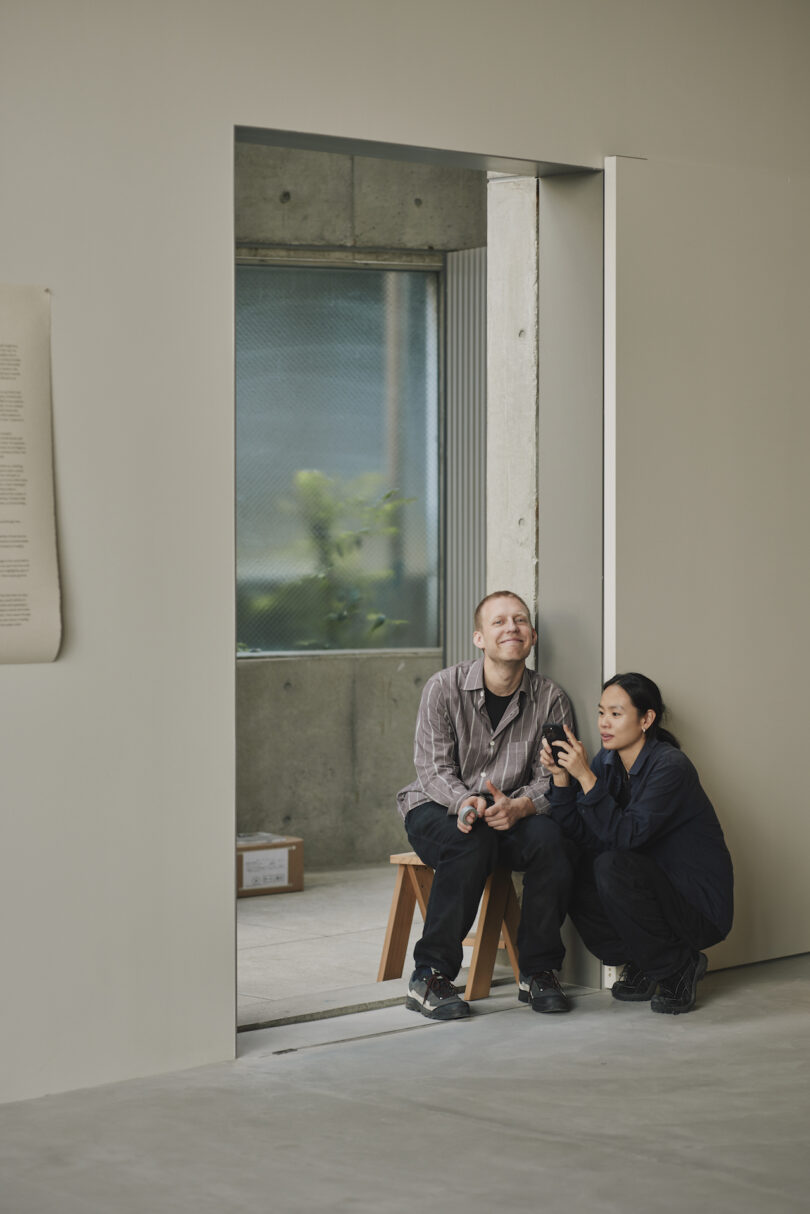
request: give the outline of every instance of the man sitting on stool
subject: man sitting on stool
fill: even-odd
[[[567,1012],[570,1006],[553,970],[560,969],[565,951],[559,931],[567,912],[576,848],[547,814],[550,776],[540,763],[543,722],[573,722],[568,697],[555,683],[525,666],[537,638],[525,602],[511,591],[496,591],[476,607],[473,640],[484,656],[440,671],[427,681],[422,695],[415,736],[416,780],[397,795],[410,844],[423,862],[435,870],[422,936],[416,946],[406,1006],[436,1020],[467,1017],[471,1010],[452,983],[462,965],[462,943],[472,926],[487,878],[499,863],[524,873],[522,910],[517,938],[520,972],[519,999],[540,1012]]]

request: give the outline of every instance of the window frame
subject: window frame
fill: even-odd
[[[437,646],[327,649],[300,650],[234,651],[237,661],[282,659],[344,655],[420,654],[445,652],[445,592],[446,450],[446,374],[445,365],[446,299],[446,260],[444,252],[429,250],[371,250],[348,248],[277,247],[251,243],[235,245],[235,266],[272,265],[290,267],[327,267],[366,270],[410,270],[436,273],[438,282],[437,301],[437,449],[439,518],[437,542],[437,630],[438,642]],[[235,567],[234,576],[237,585],[238,572]]]

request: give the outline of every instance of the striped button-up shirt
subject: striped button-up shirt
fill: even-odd
[[[457,815],[461,803],[471,795],[487,794],[487,780],[511,797],[530,797],[538,813],[548,812],[547,792],[552,778],[540,762],[543,722],[562,722],[571,726],[573,719],[568,697],[552,680],[526,668],[520,687],[515,691],[497,727],[493,730],[485,703],[483,659],[461,663],[437,673],[429,679],[423,690],[416,729],[414,755],[417,779],[397,794],[398,807],[403,819],[412,808],[430,801],[446,806],[450,815]]]

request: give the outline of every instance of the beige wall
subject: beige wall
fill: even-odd
[[[233,127],[241,124],[600,166],[607,154],[690,161],[683,173],[735,171],[745,192],[749,168],[771,171],[772,191],[756,177],[757,223],[748,226],[758,266],[774,238],[784,251],[785,206],[807,161],[809,7],[801,0],[652,3],[648,0],[519,0],[381,5],[374,0],[304,0],[296,5],[211,0],[5,0],[0,45],[0,162],[3,166],[0,276],[52,287],[56,470],[66,623],[64,654],[54,666],[5,668],[0,678],[4,797],[0,892],[5,999],[0,1007],[1,1095],[7,1099],[224,1058],[233,1054],[233,911],[234,745],[232,473]],[[802,753],[802,727],[779,683],[779,671],[793,673],[795,611],[784,602],[796,589],[808,507],[806,480],[790,481],[765,444],[760,403],[744,392],[745,418],[737,419],[742,370],[726,375],[729,359],[744,351],[748,378],[760,385],[782,426],[805,425],[797,394],[805,356],[770,323],[736,345],[721,325],[681,341],[697,295],[713,294],[719,322],[748,281],[729,279],[730,253],[718,267],[693,255],[695,292],[679,288],[667,304],[647,382],[658,381],[656,362],[674,378],[666,393],[679,403],[710,376],[712,408],[735,425],[730,443],[708,422],[725,485],[732,480],[739,503],[747,476],[763,477],[780,500],[781,537],[749,545],[733,512],[725,514],[730,582],[715,577],[716,530],[697,525],[687,559],[701,573],[712,570],[711,626],[724,632],[725,676],[735,638],[739,661],[760,678],[755,713],[775,716],[788,754]],[[719,803],[737,806],[734,831],[764,831],[760,777],[746,780],[751,697],[739,695],[716,745],[705,739],[715,717],[698,697],[710,651],[692,628],[673,692]],[[803,305],[804,264],[800,256],[753,279],[774,289],[773,305],[790,325]],[[777,586],[766,613],[741,606],[742,569]],[[645,643],[644,661],[668,682],[670,640],[663,629]],[[627,448],[659,449],[669,424],[659,409],[662,431],[639,429]],[[647,248],[690,234],[670,209],[668,226]],[[665,514],[679,516],[671,477],[662,477]],[[695,444],[708,428],[703,411],[693,418]],[[700,214],[698,197],[686,193],[686,214]]]
[[[712,953],[712,964],[729,965],[810,949],[810,902],[806,779],[797,758],[804,749],[803,703],[810,683],[810,651],[805,636],[810,610],[810,577],[805,530],[810,508],[807,468],[810,434],[807,282],[810,277],[810,240],[807,223],[808,173],[795,168],[780,174],[742,167],[621,160],[616,173],[616,668],[649,671],[661,684],[679,734],[719,812],[735,862],[737,913],[731,937]]]

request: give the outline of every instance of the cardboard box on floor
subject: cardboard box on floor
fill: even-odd
[[[243,897],[303,890],[303,842],[300,838],[260,832],[252,835],[237,835],[236,861],[237,865],[237,897]]]

